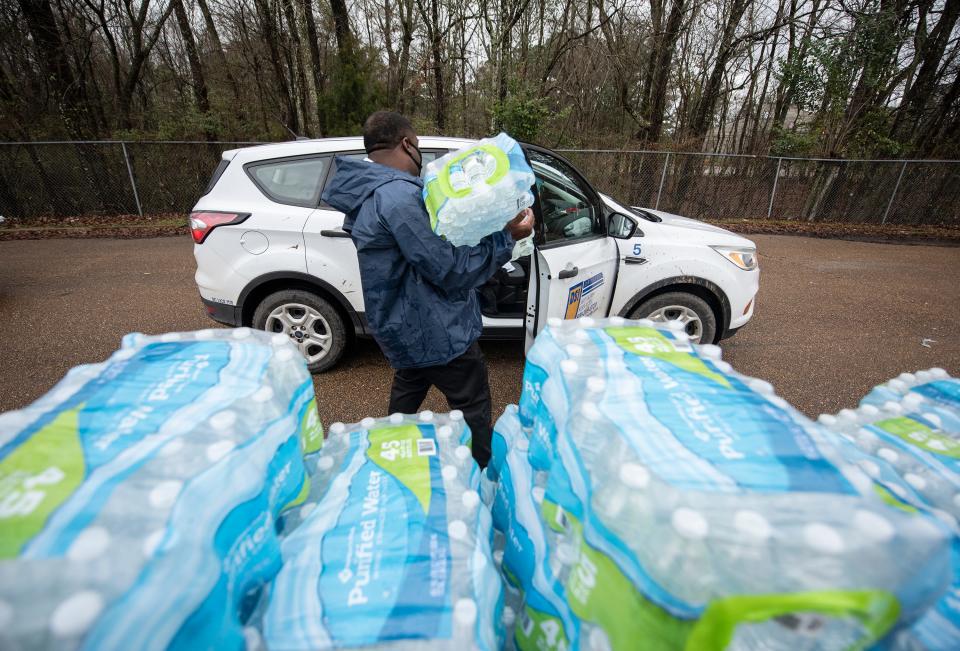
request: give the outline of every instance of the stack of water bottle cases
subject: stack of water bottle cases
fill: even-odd
[[[737,374],[713,345],[691,345],[683,331],[654,329],[649,322],[577,320],[551,323],[528,353],[519,408],[509,408],[496,423],[492,463],[485,472],[481,493],[491,507],[495,530],[494,555],[506,582],[504,622],[513,627],[506,644],[522,649],[960,649],[960,591],[957,543],[960,382],[938,369],[904,376],[872,391],[859,410],[821,418],[831,429],[806,419],[776,394],[769,383]]]
[[[125,337],[122,348],[102,364],[76,368],[48,394],[27,408],[0,416],[0,649],[122,649],[203,648],[293,650],[340,648],[401,649],[724,649],[960,648],[957,643],[958,382],[937,369],[895,379],[871,392],[859,409],[809,422],[775,394],[768,383],[736,374],[714,346],[691,345],[684,333],[640,321],[582,319],[549,324],[528,354],[519,408],[511,405],[496,423],[491,464],[482,474],[472,459],[469,430],[461,413],[400,415],[330,426],[324,442],[310,377],[290,338],[242,329]]]

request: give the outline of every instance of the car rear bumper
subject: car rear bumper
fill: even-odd
[[[207,314],[213,320],[226,325],[236,327],[241,326],[240,311],[236,306],[228,305],[208,300],[208,299],[201,297],[203,303]]]

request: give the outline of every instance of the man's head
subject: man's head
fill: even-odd
[[[388,111],[377,111],[367,118],[362,131],[365,149],[369,157],[376,162],[418,176],[422,166],[422,155],[419,149],[419,140],[409,120],[399,113]]]

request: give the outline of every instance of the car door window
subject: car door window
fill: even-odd
[[[447,150],[421,150],[423,158],[422,163],[425,170],[426,165],[440,156],[447,154]],[[360,151],[358,152],[353,152],[341,153],[335,154],[338,156],[355,160],[364,160],[367,156],[366,152]],[[335,161],[333,167],[330,179],[336,171]],[[421,171],[421,178],[423,175],[423,168]]]
[[[570,166],[560,159],[541,151],[531,149],[526,152],[535,173],[541,211],[541,218],[545,243],[563,240],[573,240],[591,237],[597,233],[597,216],[590,189]]]
[[[271,160],[246,165],[247,173],[260,190],[274,202],[309,207],[315,207],[319,199],[320,188],[330,164],[331,156],[314,156]]]
[[[364,160],[368,155],[363,151],[351,151],[349,152],[340,152],[336,153],[332,163],[330,171],[326,178],[326,181],[323,189],[326,190],[337,170],[336,157],[341,157],[356,160]],[[431,150],[427,151],[422,151],[424,169],[426,164],[447,153],[447,150]],[[332,209],[327,203],[321,201],[320,208]],[[423,169],[421,175],[423,174]]]

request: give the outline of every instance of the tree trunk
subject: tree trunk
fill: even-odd
[[[275,20],[273,7],[269,0],[254,0],[260,18],[262,35],[267,45],[269,55],[280,97],[281,106],[284,113],[281,117],[282,125],[296,134],[299,130],[299,125],[297,121],[297,111],[295,101],[291,93],[283,66],[278,39],[277,26]]]
[[[945,50],[960,15],[960,0],[948,0],[936,25],[929,35],[923,42],[916,55],[920,62],[919,69],[915,78],[901,101],[893,129],[893,133],[904,138],[916,133],[931,99],[935,96],[935,90]]]
[[[690,132],[701,144],[711,128],[717,100],[718,100],[726,68],[735,51],[734,39],[736,30],[742,16],[753,0],[732,0],[729,13],[725,22],[714,67],[698,101],[695,105],[693,116],[690,122],[689,128]]]
[[[314,102],[320,138],[324,136],[324,118],[320,98],[325,88],[325,79],[322,68],[317,29],[314,17],[312,0],[301,0],[304,16],[310,57],[315,94]]]
[[[193,97],[198,111],[205,116],[209,114],[210,110],[207,87],[195,39],[194,39],[189,19],[183,5],[183,0],[172,0],[175,15],[187,55],[191,76]],[[204,134],[208,140],[215,140],[215,134],[207,127]]]
[[[349,14],[345,0],[330,0],[331,9],[334,22],[338,53],[342,60],[352,59],[352,38],[349,23]]]
[[[222,44],[213,17],[206,0],[197,0],[198,5],[204,18],[206,29],[212,41],[214,52],[218,65],[230,88],[234,99],[234,107],[238,114],[238,117],[242,117],[242,108],[245,103],[242,99],[240,88],[228,64]]]

